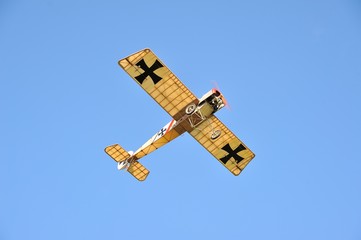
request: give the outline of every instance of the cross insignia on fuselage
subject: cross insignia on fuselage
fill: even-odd
[[[140,74],[140,75],[135,77],[136,80],[141,84],[143,83],[145,79],[149,76],[152,80],[155,86],[162,78],[161,77],[154,73],[154,71],[162,67],[164,67],[156,58],[156,60],[152,66],[150,67],[145,63],[144,58],[137,63],[136,62],[136,66],[140,67],[143,71],[144,69],[144,73]]]
[[[158,136],[163,136],[165,133],[167,129],[166,128],[162,128],[158,133]]]
[[[240,152],[247,149],[245,147],[243,144],[240,144],[237,148],[233,149],[231,147],[229,144],[227,144],[221,148],[229,154],[224,157],[219,159],[221,161],[225,164],[233,157],[237,164],[243,160],[244,158],[237,154]]]

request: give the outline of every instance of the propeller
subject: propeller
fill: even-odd
[[[231,110],[230,104],[229,103],[222,93],[222,92],[219,87],[218,83],[215,81],[213,81],[214,88],[221,93],[223,102],[228,109]]]

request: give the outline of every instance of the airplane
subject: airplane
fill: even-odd
[[[172,117],[172,120],[162,128],[135,152],[126,150],[118,144],[111,145],[105,148],[105,152],[116,161],[118,170],[126,170],[138,180],[143,181],[147,178],[149,171],[138,161],[143,157],[158,149],[186,132],[187,132],[235,176],[239,175],[246,166],[256,155],[214,115],[214,114],[227,105],[227,101],[219,90],[214,88],[198,99],[170,70],[150,49],[144,49],[118,61],[118,64]]]

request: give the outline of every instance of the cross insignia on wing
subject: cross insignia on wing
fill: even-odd
[[[224,157],[219,159],[221,161],[225,164],[232,158],[238,163],[245,159],[239,155],[237,154],[240,152],[247,149],[245,147],[243,144],[240,144],[237,148],[233,150],[230,145],[229,143],[227,144],[221,148],[223,150],[227,152],[229,154]]]
[[[222,164],[230,171],[235,175],[239,175],[246,166],[255,156],[253,152],[237,137],[214,115],[208,119],[210,121],[205,121],[199,125],[196,129],[189,133],[201,144]],[[222,133],[218,138],[214,139],[211,138],[209,132],[209,125],[212,125],[214,129],[219,129]]]
[[[145,79],[149,76],[152,80],[155,86],[162,78],[161,77],[154,73],[154,71],[164,66],[156,59],[154,63],[151,67],[148,67],[144,60],[145,59],[141,59],[137,64],[136,62],[136,66],[140,67],[143,71],[144,69],[144,73],[140,74],[139,76],[135,76],[135,78],[141,85]]]
[[[119,65],[164,109],[173,119],[178,120],[183,116],[183,111],[189,104],[193,103],[198,104],[198,99],[171,71],[150,49],[144,49],[119,61]]]

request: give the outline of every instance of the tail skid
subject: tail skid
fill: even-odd
[[[128,152],[124,149],[118,144],[114,144],[105,148],[105,152],[112,158],[117,162],[117,166],[118,170],[123,170],[127,169],[127,171],[140,181],[144,181],[147,177],[149,173],[149,170],[147,169],[135,159],[133,158],[132,158],[134,153],[131,151]]]

